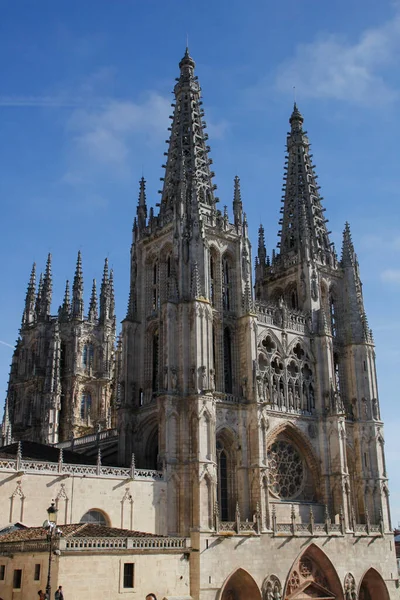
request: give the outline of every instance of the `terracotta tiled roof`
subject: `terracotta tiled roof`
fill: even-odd
[[[80,523],[78,524],[71,524],[58,526],[62,532],[62,536],[71,538],[97,537],[166,537],[149,533],[132,530],[122,529],[98,525],[91,523]],[[30,528],[12,531],[0,537],[0,543],[33,540],[41,540],[46,539],[47,530],[42,527],[28,527]]]

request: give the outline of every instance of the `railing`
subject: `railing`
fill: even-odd
[[[162,471],[147,469],[142,469],[95,465],[82,465],[70,464],[62,462],[57,463],[45,461],[24,460],[12,459],[0,459],[0,470],[12,471],[30,473],[39,473],[85,476],[113,477],[118,478],[128,478],[138,480],[163,481],[164,477]]]
[[[61,551],[96,551],[119,550],[135,549],[144,550],[182,550],[187,548],[187,539],[178,537],[159,537],[155,536],[137,537],[107,537],[61,537],[55,544],[53,541],[54,546]],[[49,549],[49,543],[45,540],[27,540],[29,541],[5,542],[0,544],[0,554],[20,552],[47,552]]]
[[[214,392],[214,397],[217,403],[223,403],[238,404],[245,401],[245,400],[246,399],[235,396],[232,394],[228,394],[220,392]]]
[[[56,447],[65,449],[69,448],[73,448],[84,445],[94,442],[99,442],[110,439],[118,437],[118,431],[115,427],[115,429],[105,429],[105,430],[83,436],[78,438],[74,438],[66,441],[55,444]]]
[[[255,307],[259,322],[269,325],[275,325],[293,331],[301,333],[307,333],[307,319],[306,315],[298,311],[293,311],[286,308],[284,310],[277,305],[273,305],[256,302]]]

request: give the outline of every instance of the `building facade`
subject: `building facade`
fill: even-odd
[[[49,266],[40,289],[39,307],[34,315],[34,275],[29,286],[21,335],[13,361],[2,434],[52,443],[89,432],[95,424],[111,428],[116,405],[119,466],[127,470],[134,460],[138,467],[161,471],[165,487],[165,529],[160,533],[191,538],[190,589],[192,597],[213,600],[328,598],[369,600],[399,597],[384,450],[383,424],[380,417],[373,340],[364,309],[359,267],[347,222],[344,229],[340,259],[331,243],[302,115],[295,104],[290,120],[281,211],[279,248],[268,257],[260,226],[254,282],[248,228],[238,176],[233,183],[233,221],[226,208],[218,209],[198,79],[194,73],[195,63],[187,51],[179,64],[163,187],[157,213],[147,206],[145,180],[141,181],[131,249],[130,295],[119,348],[113,355],[114,317],[112,286],[106,276],[99,318],[82,319],[79,258],[72,307],[55,318],[49,317]],[[19,414],[16,406],[28,406],[28,391],[37,378],[25,370],[27,348],[36,330],[52,325],[46,356],[50,385],[45,376],[37,394],[37,406],[49,416],[47,429],[39,436]],[[55,357],[64,326],[70,332],[72,349],[70,377],[60,375]],[[87,344],[94,344],[109,369],[82,373]],[[98,385],[98,405],[86,422],[82,393]],[[71,392],[56,396],[63,380]]]

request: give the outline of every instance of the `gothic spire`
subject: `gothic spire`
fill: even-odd
[[[241,198],[240,181],[239,177],[235,175],[234,182],[234,195],[233,204],[234,222],[238,231],[240,227],[242,222],[242,217],[243,207]]]
[[[100,295],[100,321],[103,322],[109,318],[109,310],[110,306],[109,297],[109,273],[108,258],[105,259],[101,288]]]
[[[36,263],[33,263],[29,282],[28,284],[25,302],[25,308],[22,321],[23,325],[27,325],[33,323],[36,317],[35,305],[36,297]]]
[[[64,297],[60,312],[60,316],[63,320],[67,320],[70,318],[71,314],[70,290],[70,288],[69,280],[66,281],[66,282]]]
[[[266,264],[266,255],[267,257],[266,250],[264,228],[262,224],[260,224],[258,234],[258,260],[260,265],[265,266]]]
[[[110,301],[109,318],[112,319],[115,317],[115,301],[114,284],[114,280],[113,269],[110,270],[109,285],[109,295]]]
[[[93,282],[91,295],[89,307],[89,312],[88,317],[89,321],[94,322],[98,319],[97,300],[96,279],[93,279]]]
[[[41,316],[45,317],[50,315],[51,308],[52,294],[52,280],[51,263],[52,257],[49,252],[47,260],[45,272],[43,280],[43,284],[41,297],[40,308]]]
[[[354,266],[357,261],[352,240],[350,226],[348,222],[345,223],[345,228],[343,232],[342,253],[341,265],[344,267],[350,266]]]
[[[143,175],[140,181],[140,186],[138,202],[137,213],[137,221],[138,227],[140,231],[146,227],[147,211],[145,184],[146,183]]]
[[[299,253],[308,242],[310,257],[324,264],[334,264],[334,253],[330,243],[324,215],[317,179],[311,159],[309,140],[303,128],[303,118],[295,102],[293,111],[289,121],[292,128],[287,137],[287,154],[285,164],[284,190],[283,201],[280,237],[280,249],[281,255],[290,255]]]
[[[78,253],[76,267],[72,290],[72,317],[79,320],[83,320],[84,307],[83,296],[83,283],[82,262],[81,253],[79,250]]]
[[[179,64],[180,74],[174,89],[175,98],[174,113],[171,117],[172,121],[171,132],[165,168],[165,173],[160,212],[161,218],[173,212],[181,200],[180,196],[183,173],[186,179],[186,205],[184,209],[187,215],[191,213],[189,204],[194,200],[203,211],[215,208],[214,186],[212,182],[213,173],[210,169],[211,161],[208,156],[209,148],[207,144],[208,135],[204,133],[207,124],[203,121],[204,113],[201,107],[202,103],[200,94],[201,90],[198,79],[194,74],[195,63],[189,54],[187,47],[185,54]]]
[[[43,275],[44,274],[40,273],[38,288],[36,298],[35,310],[37,317],[39,317],[41,304],[43,285]]]

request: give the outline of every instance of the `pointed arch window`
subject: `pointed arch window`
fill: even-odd
[[[222,265],[222,289],[223,305],[223,309],[227,311],[231,310],[232,297],[231,282],[231,272],[229,260],[224,257]]]
[[[81,398],[80,415],[82,420],[89,420],[92,406],[92,400],[91,393],[88,391],[84,391],[81,396]]]
[[[82,364],[84,368],[88,368],[93,366],[94,352],[94,348],[93,344],[89,343],[84,345],[82,355]]]
[[[219,503],[221,520],[226,522],[229,518],[229,505],[228,488],[229,490],[228,481],[228,458],[227,453],[220,441],[217,441],[217,457],[218,461],[217,465],[218,471],[218,501]]]
[[[210,259],[210,301],[213,307],[215,304],[215,260],[213,256],[211,256]]]
[[[232,355],[231,332],[227,326],[224,330],[224,372],[225,392],[231,394],[233,389],[232,380]]]
[[[159,283],[159,264],[157,260],[153,263],[152,284],[152,311],[158,311],[160,307]]]
[[[152,345],[152,389],[153,393],[157,392],[158,388],[159,361],[159,334],[157,329],[153,336]]]
[[[336,304],[335,300],[332,295],[331,297],[330,295],[330,303],[329,307],[330,311],[331,329],[332,336],[336,336],[337,331],[336,312],[336,308],[335,304]]]

